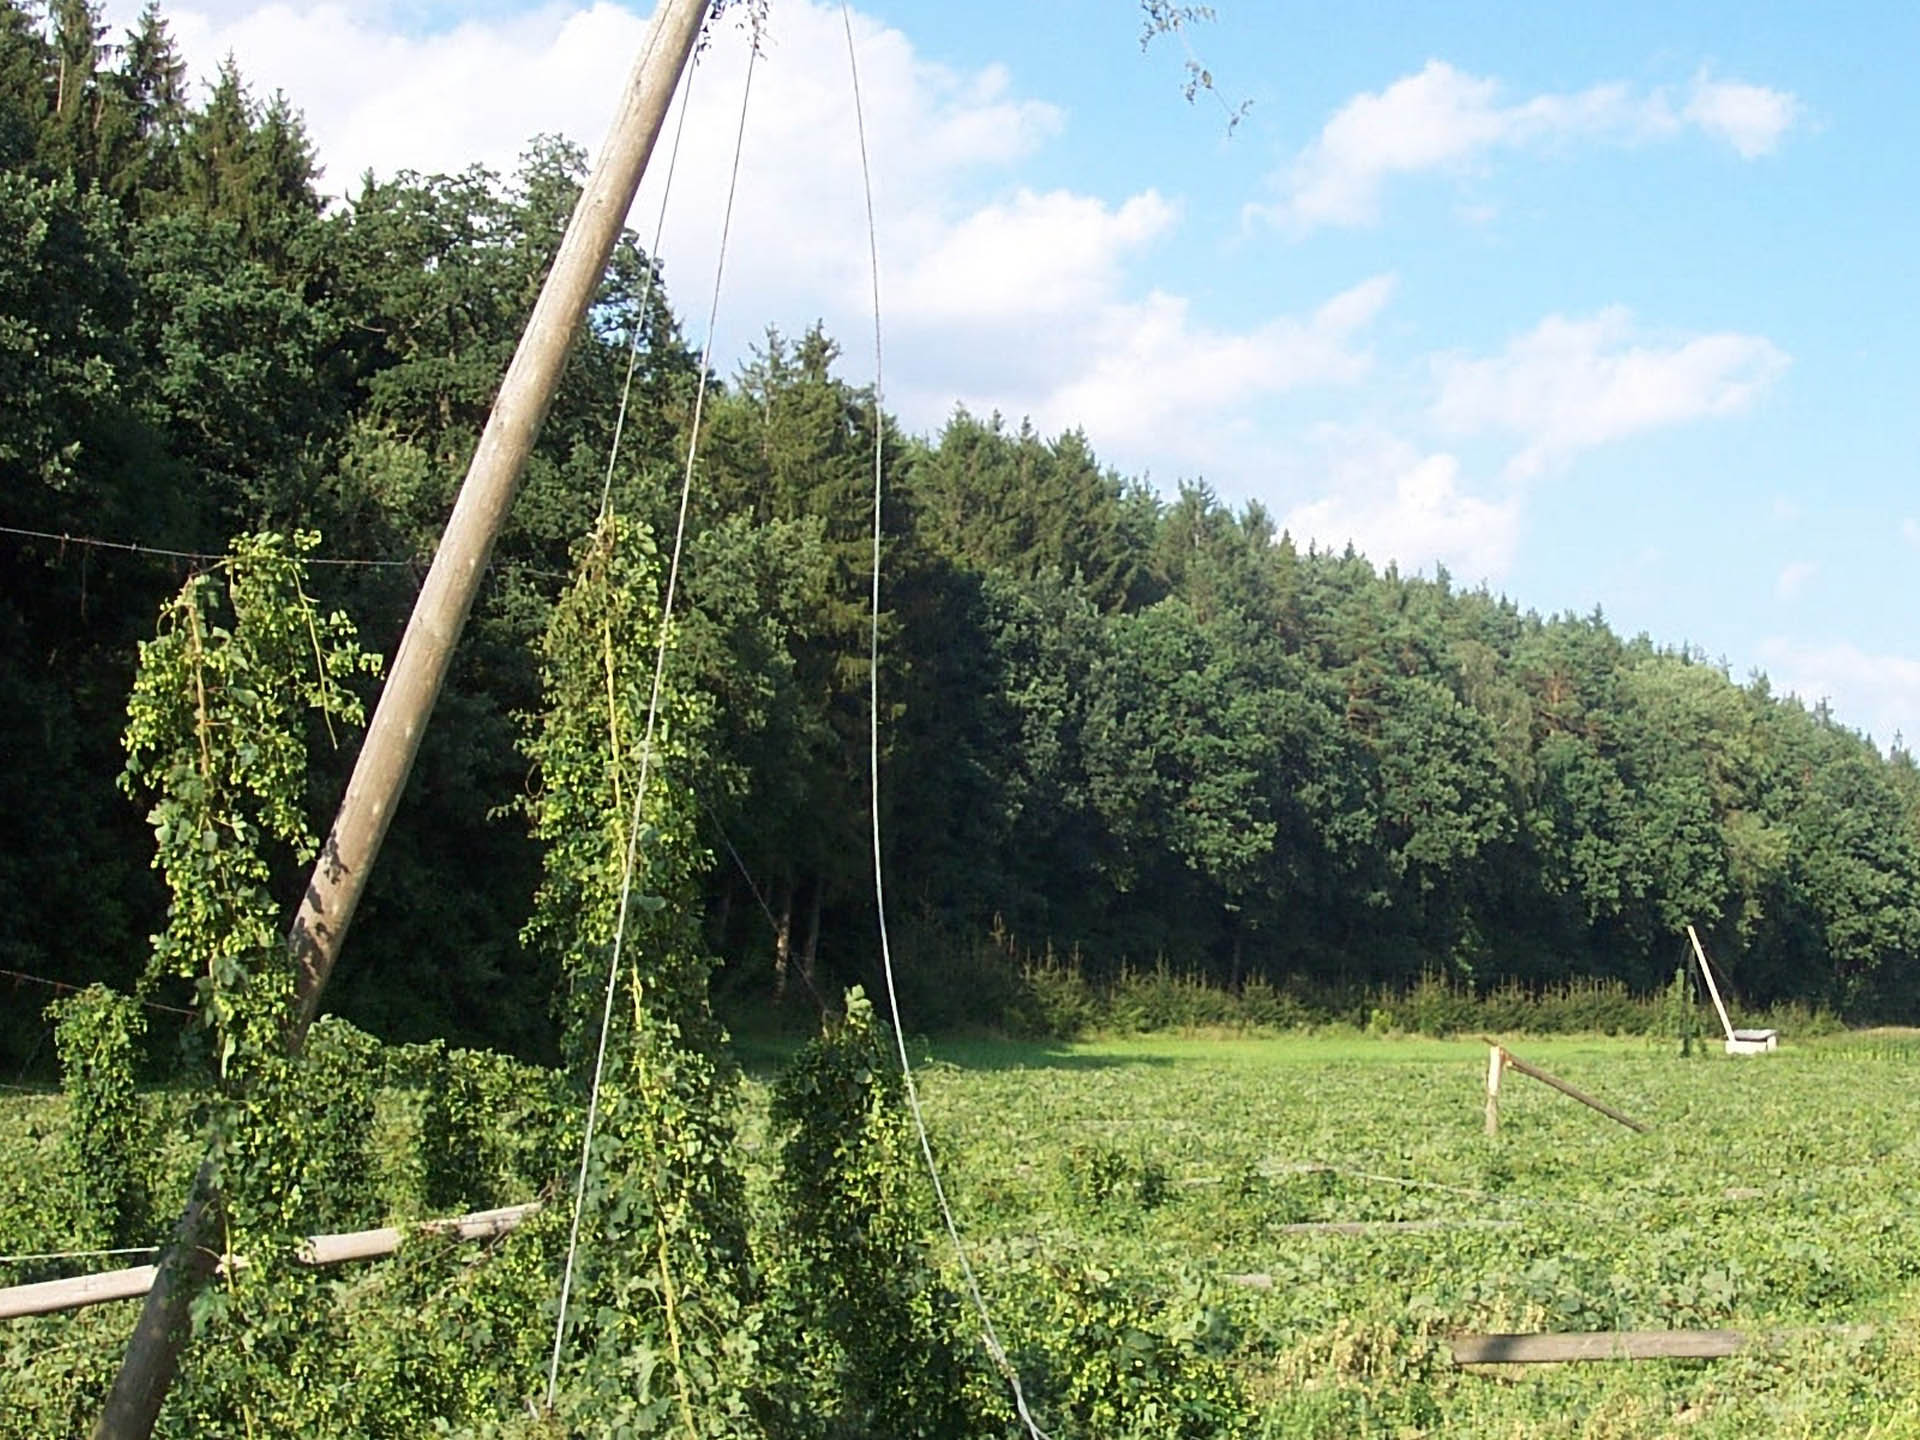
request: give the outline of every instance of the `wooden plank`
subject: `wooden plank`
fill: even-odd
[[[1510,1220],[1474,1217],[1464,1219],[1438,1218],[1380,1221],[1328,1221],[1288,1223],[1272,1227],[1272,1233],[1289,1234],[1324,1234],[1346,1236],[1357,1236],[1378,1233],[1402,1233],[1477,1228],[1513,1228],[1518,1222]]]
[[[1664,1359],[1703,1359],[1728,1357],[1754,1345],[1774,1345],[1811,1337],[1862,1339],[1872,1336],[1872,1327],[1835,1327],[1754,1333],[1734,1330],[1587,1332],[1546,1334],[1492,1334],[1456,1336],[1449,1342],[1455,1366],[1495,1364],[1547,1364]]]
[[[0,1290],[0,1320],[56,1312],[117,1300],[138,1298],[147,1294],[152,1286],[157,1269],[153,1264],[72,1278],[11,1287]]]
[[[118,1300],[141,1298],[152,1290],[158,1266],[144,1265],[71,1278],[0,1289],[0,1320],[60,1312]],[[382,1227],[370,1230],[311,1237],[302,1243],[295,1255],[301,1264],[317,1267],[390,1255],[398,1250],[408,1231],[395,1227]],[[507,1233],[540,1208],[538,1201],[521,1205],[426,1222],[412,1228],[414,1233],[440,1234],[458,1240],[481,1240]],[[235,1258],[235,1266],[245,1265],[244,1258]]]

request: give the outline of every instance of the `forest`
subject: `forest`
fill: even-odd
[[[1897,736],[1888,747],[1687,647],[1615,632],[1600,612],[1543,616],[1500,594],[1294,542],[1258,504],[1228,505],[1199,477],[1162,493],[1101,463],[1096,437],[956,410],[937,435],[885,429],[882,822],[905,1005],[927,1027],[1000,1025],[1026,965],[1046,955],[1095,979],[1156,965],[1221,986],[1408,987],[1426,977],[1477,990],[1600,978],[1650,993],[1671,977],[1691,921],[1747,1003],[1803,1002],[1858,1021],[1920,1015],[1920,770]],[[91,0],[1,1],[0,487],[0,987],[0,1060],[46,1066],[45,984],[133,986],[168,915],[147,816],[120,782],[138,651],[170,596],[248,534],[318,531],[306,579],[319,610],[349,614],[366,649],[391,655],[501,375],[578,189],[585,156],[564,141],[534,139],[515,172],[366,177],[331,201],[294,97],[257,95],[231,62],[198,94],[157,7],[111,37]],[[876,966],[865,774],[872,391],[821,327],[765,337],[708,398],[673,677],[703,721],[685,783],[692,905],[724,1011],[803,1023]],[[641,538],[669,534],[700,362],[650,258],[628,237],[563,380],[329,998],[329,1008],[382,1039],[493,1048],[543,1063],[562,1053],[561,965],[534,923],[551,752],[537,725],[556,612],[597,513],[634,325],[640,362],[612,497]],[[353,740],[316,726],[304,808],[323,828],[351,765]],[[272,887],[289,904],[302,869],[279,854]]]

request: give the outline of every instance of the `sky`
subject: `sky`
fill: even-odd
[[[1462,0],[1342,5],[1216,0],[1214,20],[1143,48],[1137,0],[868,0],[850,10],[876,195],[886,402],[910,430],[935,436],[956,406],[1085,433],[1102,461],[1161,488],[1201,479],[1234,505],[1258,501],[1303,545],[1355,546],[1380,564],[1490,587],[1541,613],[1602,611],[1616,630],[1703,652],[1743,681],[1756,671],[1880,741],[1920,736],[1920,639],[1910,627],[1920,556],[1920,95],[1910,80],[1920,7],[1892,3],[1516,5]],[[305,116],[332,194],[349,193],[363,172],[509,170],[531,135],[556,132],[595,149],[645,31],[644,4],[201,0],[165,8],[196,75],[232,54],[259,95],[281,89]],[[873,323],[858,140],[842,8],[810,0],[772,0],[747,103],[737,198],[712,336],[717,369],[729,374],[771,324],[792,335],[818,319],[843,343],[846,379],[871,379]],[[656,233],[670,297],[692,341],[704,342],[747,64],[745,29],[723,17],[690,83],[686,127],[662,210],[671,125],[631,218],[644,243]],[[1183,99],[1189,62],[1206,68],[1215,90]],[[138,4],[114,0],[107,15],[124,25]]]

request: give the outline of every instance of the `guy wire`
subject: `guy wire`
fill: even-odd
[[[906,1094],[926,1168],[957,1261],[981,1323],[988,1352],[1010,1388],[1018,1415],[1032,1440],[1048,1440],[1029,1410],[1020,1380],[999,1339],[942,1183],[922,1110],[901,1023],[884,898],[879,777],[879,651],[884,481],[883,349],[877,240],[870,166],[850,10],[845,0],[842,4],[864,185],[874,324],[874,448],[872,554],[869,643],[869,788],[872,829],[873,878],[880,950],[894,1037]]]

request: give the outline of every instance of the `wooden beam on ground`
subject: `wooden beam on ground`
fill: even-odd
[[[1546,1334],[1492,1334],[1455,1336],[1449,1343],[1455,1366],[1499,1364],[1554,1364],[1605,1361],[1724,1358],[1755,1345],[1770,1346],[1813,1337],[1864,1339],[1873,1335],[1872,1327],[1840,1326],[1755,1333],[1737,1330],[1591,1332]]]
[[[1637,1132],[1646,1133],[1647,1126],[1549,1073],[1517,1057],[1489,1038],[1481,1037],[1503,1060],[1505,1065],[1545,1084]]]
[[[1272,1227],[1271,1233],[1288,1234],[1319,1234],[1354,1236],[1381,1233],[1411,1233],[1459,1229],[1512,1228],[1519,1222],[1506,1219],[1474,1217],[1470,1218],[1434,1218],[1370,1221],[1322,1221],[1289,1223]]]
[[[0,1289],[0,1320],[62,1312],[113,1301],[144,1297],[151,1291],[159,1267],[149,1264],[77,1277]],[[310,1237],[297,1249],[296,1258],[303,1265],[318,1267],[391,1255],[399,1249],[408,1231],[394,1226],[370,1230]],[[425,1222],[411,1228],[414,1234],[439,1235],[458,1240],[481,1240],[508,1233],[541,1207],[537,1201],[526,1204]],[[244,1258],[235,1258],[235,1268],[245,1265]]]

